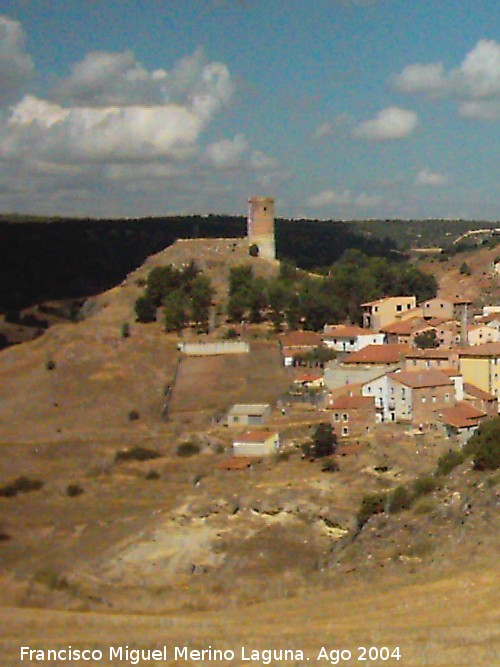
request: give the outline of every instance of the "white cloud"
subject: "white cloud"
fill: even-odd
[[[392,80],[394,86],[399,90],[406,93],[442,93],[448,85],[445,77],[442,63],[421,64],[417,63],[405,67],[400,74],[396,75]]]
[[[374,194],[368,194],[363,192],[358,194],[352,193],[349,189],[345,189],[341,192],[336,192],[330,188],[308,198],[306,203],[313,208],[321,208],[331,206],[353,206],[359,208],[368,208],[382,203],[383,199],[380,195]]]
[[[432,171],[428,168],[424,168],[417,174],[415,180],[415,184],[420,187],[443,187],[449,184],[450,180],[448,175]]]
[[[352,134],[357,138],[375,141],[396,140],[408,137],[414,130],[418,122],[418,116],[415,112],[397,107],[389,107],[379,112],[375,118],[362,122],[355,127]]]
[[[87,54],[83,60],[72,67],[70,76],[62,80],[53,90],[51,94],[52,99],[66,106],[90,108],[97,108],[115,106],[162,106],[166,104],[177,104],[191,109],[200,116],[208,117],[229,101],[234,91],[234,87],[227,68],[222,62],[208,62],[202,49],[197,49],[194,53],[180,60],[170,72],[164,69],[149,71],[137,60],[131,51],[114,53],[104,52],[94,52]]]
[[[445,73],[442,63],[414,64],[408,66],[399,74],[393,77],[393,83],[397,89],[407,93],[422,93],[434,96],[438,94],[458,99],[458,110],[461,115],[482,120],[500,120],[500,44],[494,40],[483,39],[478,41],[473,49],[467,53],[460,66]]]
[[[4,16],[0,16],[0,104],[8,103],[17,97],[24,83],[32,77],[34,70],[34,66],[31,58],[25,50],[25,36],[21,26],[18,22],[10,19]]]
[[[224,139],[207,146],[207,154],[211,162],[216,168],[223,169],[234,168],[241,165],[242,158],[248,149],[248,142],[243,135],[239,134],[230,139]]]
[[[317,127],[314,131],[312,135],[314,139],[322,139],[333,134],[333,129],[332,125],[328,122],[324,122]]]
[[[251,155],[249,163],[252,168],[258,171],[271,170],[278,168],[280,164],[278,160],[269,156],[262,151],[254,150]]]
[[[344,190],[343,192],[339,193],[329,189],[321,192],[315,195],[310,196],[306,203],[313,208],[320,208],[333,205],[339,205],[343,206],[352,203],[352,196],[349,190]]]

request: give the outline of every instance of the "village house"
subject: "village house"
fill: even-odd
[[[280,344],[283,360],[285,366],[293,366],[294,360],[312,351],[322,345],[322,335],[316,332],[300,331],[296,331],[280,335]]]
[[[397,364],[402,364],[406,355],[410,352],[409,346],[405,344],[385,344],[383,345],[370,345],[356,352],[349,354],[343,361],[344,365],[355,366],[378,366],[382,367]]]
[[[229,427],[254,426],[259,426],[265,423],[271,413],[271,406],[268,404],[235,404],[229,411],[227,417],[227,423]]]
[[[498,416],[498,400],[496,396],[477,387],[469,383],[464,383],[463,385],[464,399],[478,409],[482,411],[490,417]]]
[[[458,350],[436,348],[432,349],[419,350],[413,349],[406,353],[405,358],[405,370],[437,369],[454,367],[458,368]]]
[[[500,396],[500,342],[496,342],[465,348],[459,351],[459,367],[463,377],[464,383],[468,383],[488,393],[493,395],[498,399]]]
[[[418,371],[404,371],[388,374],[389,388],[389,421],[408,421],[415,427],[422,427],[434,422],[434,416],[436,412],[453,405],[455,401],[453,380],[447,374],[434,369]]]
[[[351,352],[359,350],[371,344],[383,344],[385,341],[385,334],[356,326],[338,325],[333,325],[327,324],[324,328],[323,341],[326,347],[343,352]]]
[[[469,345],[479,345],[485,343],[500,342],[500,333],[497,329],[486,324],[474,324],[468,326],[468,341]]]
[[[332,414],[332,424],[336,432],[339,437],[359,437],[364,435],[371,430],[375,423],[375,408],[373,398],[362,396],[340,396],[326,407]]]
[[[388,376],[390,372],[385,371],[379,372],[377,376],[372,378],[361,386],[361,395],[372,398],[374,402],[376,422],[395,421],[395,415],[391,414],[393,411],[390,401],[390,396]],[[397,367],[394,371],[398,371]]]
[[[298,373],[295,377],[293,382],[296,387],[307,389],[319,389],[323,388],[324,384],[324,378],[323,373],[317,373],[310,371],[308,372],[304,372]]]
[[[378,330],[391,323],[401,319],[402,314],[407,311],[416,307],[416,296],[399,296],[397,297],[388,297],[361,304],[363,315],[363,328]]]
[[[493,312],[479,317],[475,318],[475,323],[480,324],[484,324],[491,328],[493,328],[500,332],[500,312]]]
[[[325,367],[324,378],[325,387],[332,392],[345,388],[345,390],[339,393],[347,394],[347,389],[353,386],[358,386],[382,375],[386,372],[397,370],[401,363],[387,364],[365,364],[344,364],[336,360],[327,363]]]
[[[454,318],[454,312],[453,303],[449,300],[437,297],[432,299],[425,301],[420,304],[423,311],[423,317],[427,319],[432,318],[444,318],[449,320]]]
[[[455,406],[443,409],[438,416],[438,424],[441,424],[447,437],[457,440],[461,446],[464,446],[472,435],[477,431],[481,422],[486,418],[486,414],[474,406],[466,402],[458,402]]]
[[[415,335],[419,330],[429,328],[421,317],[413,317],[402,321],[394,322],[381,328],[381,332],[385,333],[387,344],[404,344],[411,345]]]
[[[280,446],[280,440],[279,433],[270,430],[260,429],[253,429],[245,432],[235,437],[233,441],[233,457],[256,457],[268,456],[278,451]]]

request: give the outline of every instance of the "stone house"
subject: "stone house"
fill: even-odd
[[[500,342],[496,342],[464,348],[459,351],[459,367],[465,383],[470,384],[488,393],[493,395],[498,399],[500,396]]]
[[[295,358],[302,356],[322,345],[322,335],[316,332],[302,331],[296,331],[280,335],[280,344],[283,360],[285,366],[292,366]]]
[[[468,341],[469,345],[480,345],[484,343],[499,342],[500,340],[500,333],[497,329],[486,324],[474,324],[469,326],[468,327]]]
[[[457,440],[461,446],[464,446],[472,435],[478,430],[480,424],[487,416],[484,412],[466,402],[458,402],[455,406],[443,409],[438,416],[438,421],[442,426],[447,436]]]
[[[405,370],[411,371],[415,370],[436,369],[455,367],[458,369],[458,350],[435,348],[437,349],[430,349],[420,350],[414,349],[409,351],[405,356]]]
[[[409,422],[415,427],[422,427],[434,422],[434,416],[436,412],[455,404],[455,397],[454,382],[448,375],[437,370],[430,369],[419,371],[404,371],[388,374],[389,388],[389,401],[388,408],[390,421],[404,421]]]
[[[468,402],[478,409],[482,411],[490,417],[498,416],[498,400],[496,396],[477,387],[469,383],[464,383],[463,385],[464,397]]]
[[[331,413],[331,423],[339,437],[359,437],[364,435],[371,430],[375,423],[375,407],[373,398],[365,396],[340,396],[326,407]]]

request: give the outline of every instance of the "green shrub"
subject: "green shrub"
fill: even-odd
[[[224,339],[229,340],[233,340],[238,338],[238,332],[233,328],[228,328],[224,334]]]
[[[139,446],[135,446],[135,447],[128,449],[118,451],[115,455],[115,462],[126,461],[138,461],[140,462],[155,459],[160,457],[161,455],[158,451]]]
[[[437,485],[436,479],[433,476],[429,475],[420,477],[414,480],[412,487],[413,494],[416,498],[422,496],[426,495],[434,491]]]
[[[21,476],[12,483],[0,488],[0,497],[13,497],[20,493],[26,493],[42,489],[44,483],[40,480],[33,479],[23,476]]]
[[[131,421],[135,421],[140,419],[140,415],[139,411],[138,411],[134,409],[134,410],[129,411],[128,416],[128,420]]]
[[[47,371],[51,371],[55,369],[56,368],[56,364],[54,360],[51,359],[46,361],[45,367]]]
[[[413,498],[411,493],[406,487],[401,485],[397,487],[389,494],[388,505],[388,510],[391,514],[400,512],[401,511],[409,509],[411,506]]]
[[[454,468],[463,463],[466,457],[465,453],[462,451],[454,450],[450,450],[441,456],[439,458],[437,462],[436,473],[439,476],[445,476],[449,474]]]
[[[477,433],[472,437],[464,448],[464,452],[472,456],[475,470],[495,470],[500,468],[500,416],[486,421],[481,425]]]
[[[372,516],[384,512],[387,499],[387,494],[383,493],[374,493],[363,497],[357,516],[357,525],[360,530]]]
[[[135,307],[136,319],[140,322],[147,323],[156,321],[156,317],[157,309],[155,304],[146,296],[142,296],[137,299],[135,303]]]
[[[340,470],[340,469],[339,465],[337,461],[333,459],[330,459],[323,464],[322,469],[321,467],[322,472],[336,472]]]
[[[177,448],[177,455],[181,457],[189,457],[200,453],[201,449],[199,445],[193,442],[186,442],[180,444]]]
[[[84,490],[80,485],[76,484],[71,484],[67,486],[66,491],[66,495],[69,497],[76,497],[82,495],[84,492]]]

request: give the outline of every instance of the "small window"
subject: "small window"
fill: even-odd
[[[402,305],[398,304],[397,306],[396,304],[396,311],[401,312],[403,308]]]
[[[348,414],[344,413],[342,416],[342,420],[345,422],[349,421],[348,420]]]
[[[426,396],[422,397],[421,401],[422,403],[426,403],[426,397],[424,397]]]
[[[411,309],[411,305],[409,303],[407,306],[407,310]]]
[[[445,395],[445,401],[448,402],[449,402],[450,398],[450,394],[448,393],[446,394]]]
[[[234,416],[233,419],[234,422],[239,422],[239,418],[238,416]]]
[[[335,413],[334,416],[334,421],[338,422],[339,420],[339,413]]]
[[[432,402],[435,403],[436,403],[437,399],[436,396],[432,396]]]
[[[391,421],[395,421],[395,412],[391,412],[390,415],[390,419]]]
[[[348,427],[343,427],[342,430],[342,435],[345,436],[349,435],[349,431]]]

